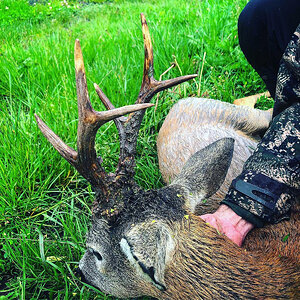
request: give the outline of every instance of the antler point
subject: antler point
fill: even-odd
[[[83,71],[81,72],[85,72],[84,69],[84,65],[82,53],[80,43],[78,39],[76,39],[75,44],[74,56],[75,62],[75,68],[76,72]]]

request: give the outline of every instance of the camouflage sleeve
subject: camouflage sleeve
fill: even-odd
[[[276,223],[284,219],[289,217],[290,208],[292,204],[300,194],[300,100],[300,25],[299,25],[282,58],[278,74],[273,119],[270,127],[262,139],[254,153],[246,162],[242,173],[233,181],[228,193],[225,198],[221,203],[229,206],[239,215],[256,226],[261,227],[266,223]]]
[[[279,71],[277,77],[275,101],[273,117],[283,111],[287,108],[293,103],[299,102],[300,96],[300,23],[288,45],[285,51],[281,60]]]

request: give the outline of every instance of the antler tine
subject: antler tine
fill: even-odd
[[[113,120],[117,128],[119,135],[120,140],[122,145],[126,139],[125,131],[124,129],[124,125],[123,125],[127,120],[127,118],[123,116],[120,117]],[[107,109],[110,110],[115,109],[114,105],[112,104],[108,98],[96,83],[94,83],[94,86],[97,93],[100,99]],[[136,108],[136,110],[139,110],[143,108],[147,108],[153,106],[153,104],[147,103],[141,103],[143,104],[130,105],[124,107],[132,107],[132,109]]]
[[[96,83],[94,83],[94,86],[97,93],[100,99],[107,109],[113,109],[115,108],[113,104],[112,104],[108,98]]]
[[[141,87],[141,91],[148,86],[151,85],[151,81],[155,80],[154,79],[153,53],[153,49],[151,39],[147,22],[143,13],[141,13],[141,18],[142,30],[144,42],[144,61],[143,78]],[[139,96],[138,101],[139,103],[140,98]]]
[[[77,153],[74,149],[64,143],[60,138],[60,137],[55,134],[42,120],[37,114],[34,114],[39,128],[43,134],[46,138],[60,154],[63,157],[72,165],[76,165],[77,159],[78,154]]]
[[[144,43],[144,66],[142,83],[138,98],[136,103],[148,103],[155,94],[161,91],[186,81],[194,78],[198,76],[197,74],[189,75],[162,81],[158,81],[154,79],[153,51],[149,29],[144,14],[141,14],[141,20]],[[130,114],[122,129],[120,129],[126,132],[121,134],[119,129],[120,139],[120,156],[117,173],[121,174],[128,174],[133,175],[135,165],[134,158],[136,151],[136,145],[139,131],[145,111],[142,111]],[[120,124],[116,126],[121,126]]]
[[[150,35],[149,30],[144,14],[141,14],[141,18],[142,28],[144,43],[144,54],[145,52],[143,78],[140,92],[136,103],[145,103],[149,102],[154,95],[159,92],[168,88],[172,87],[176,85],[194,78],[198,76],[197,74],[182,76],[176,78],[163,81],[158,81],[154,79],[153,53],[153,49]]]
[[[94,83],[94,86],[97,94],[104,105],[108,110],[115,109],[114,105],[112,104],[108,98],[96,83]],[[128,119],[124,116],[119,118],[114,119],[114,121],[117,127],[120,127],[121,122],[124,122]]]
[[[106,108],[106,109],[110,110],[115,108],[108,98],[96,83],[94,83],[94,86],[97,94],[102,102]],[[124,129],[122,124],[122,120],[125,121],[128,119],[125,117],[122,117],[114,119],[114,122],[117,128],[119,135],[120,141],[123,137],[124,139]]]

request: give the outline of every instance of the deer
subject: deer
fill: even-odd
[[[196,77],[196,74],[160,81],[155,80],[153,74],[153,49],[145,16],[141,13],[141,19],[145,53],[143,77],[140,91],[135,104],[116,109],[97,84],[93,85],[107,111],[94,111],[88,93],[86,76],[79,39],[75,41],[75,67],[78,109],[77,151],[67,145],[35,114],[37,124],[43,134],[59,153],[65,159],[92,185],[95,197],[92,207],[91,227],[86,238],[87,249],[79,263],[79,270],[82,280],[105,293],[120,298],[135,298],[142,295],[162,299],[299,299],[300,269],[299,258],[300,240],[299,204],[293,207],[290,220],[253,230],[246,238],[243,248],[239,247],[200,218],[199,214],[213,210],[218,203],[215,199],[222,197],[228,181],[238,173],[243,163],[259,140],[260,134],[266,130],[271,118],[267,113],[255,109],[213,100],[190,98],[178,102],[167,117],[158,137],[158,150],[163,177],[169,184],[157,190],[144,190],[134,181],[136,148],[139,129],[146,109],[152,106],[150,100],[156,93]],[[102,125],[111,120],[115,121],[120,141],[119,160],[114,173],[106,173],[102,165],[102,158],[97,156],[95,148],[95,135]],[[198,149],[192,149],[184,139],[179,139],[181,128],[190,126],[183,124],[185,117],[177,119],[179,113],[190,114],[194,132],[195,114],[199,108],[200,134],[203,138]],[[283,243],[282,238],[288,234],[289,238]],[[172,149],[180,145],[183,149]]]

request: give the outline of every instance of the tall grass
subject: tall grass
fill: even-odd
[[[0,32],[0,205],[0,298],[7,299],[108,299],[108,297],[87,287],[74,276],[74,271],[80,258],[84,252],[85,235],[89,227],[90,207],[93,195],[89,186],[55,151],[42,136],[38,130],[34,118],[34,112],[38,113],[61,138],[73,148],[76,144],[77,109],[73,57],[74,40],[79,37],[82,46],[90,94],[94,107],[99,110],[104,110],[93,89],[93,81],[98,83],[116,107],[134,103],[140,87],[143,65],[143,44],[139,15],[142,11],[147,18],[154,46],[155,74],[157,78],[176,60],[178,66],[165,75],[164,79],[186,74],[199,73],[203,67],[200,86],[198,78],[175,89],[160,94],[158,108],[148,110],[142,126],[138,146],[137,181],[147,189],[162,186],[156,155],[155,139],[160,126],[169,109],[179,98],[200,95],[230,102],[234,99],[258,92],[263,92],[265,88],[258,76],[247,63],[238,46],[236,19],[247,0],[212,0],[168,1],[116,1],[85,5],[72,2],[73,8],[60,10],[37,17],[33,14],[18,20],[17,15],[13,23],[3,21]],[[102,127],[97,137],[97,146],[107,171],[113,171],[118,158],[118,136],[112,122]],[[4,12],[6,2],[2,0],[0,14]],[[49,9],[46,4],[42,11]]]

